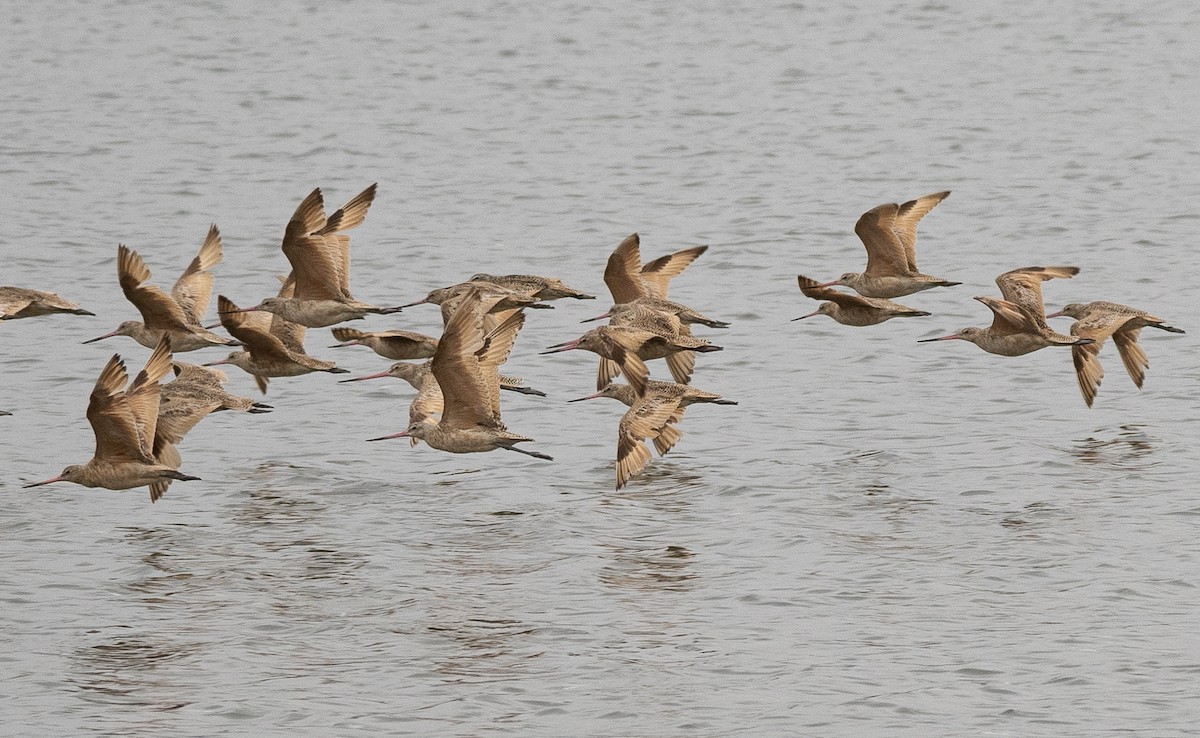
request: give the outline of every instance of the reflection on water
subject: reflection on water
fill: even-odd
[[[72,670],[67,679],[87,702],[127,706],[142,706],[157,710],[175,710],[190,703],[179,699],[182,685],[173,681],[174,670],[169,667],[190,662],[203,650],[203,644],[180,642],[151,633],[141,632],[130,626],[115,626],[104,633],[100,640],[76,649],[71,655]],[[91,635],[103,633],[95,630]]]
[[[692,588],[697,575],[691,564],[696,554],[683,546],[671,545],[664,547],[645,548],[633,542],[611,542],[606,544],[608,564],[599,569],[599,580],[607,585],[623,589],[647,591],[685,591]]]
[[[1160,462],[1149,457],[1156,451],[1151,438],[1144,430],[1145,426],[1137,424],[1120,425],[1116,434],[1110,438],[1099,437],[1103,430],[1096,431],[1096,434],[1075,442],[1070,451],[1080,463],[1122,470],[1139,471],[1151,469]]]

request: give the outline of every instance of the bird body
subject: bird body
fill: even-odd
[[[581,299],[595,299],[595,296],[587,294],[566,285],[559,279],[544,277],[536,275],[492,275],[480,273],[472,276],[469,281],[475,283],[486,283],[500,286],[513,291],[527,293],[539,300],[551,300],[564,298]]]
[[[1144,311],[1124,305],[1105,301],[1096,301],[1088,303],[1073,303],[1046,317],[1068,316],[1077,319],[1070,329],[1071,335],[1091,339],[1092,343],[1073,347],[1072,351],[1078,384],[1086,404],[1092,407],[1105,371],[1099,361],[1099,352],[1105,340],[1112,338],[1128,374],[1138,389],[1142,388],[1149,363],[1148,357],[1138,343],[1141,328],[1152,327],[1174,333],[1185,333],[1180,329],[1166,324],[1164,320]]]
[[[798,283],[803,294],[814,299],[825,300],[816,311],[792,320],[798,320],[819,315],[827,315],[840,324],[859,327],[875,325],[897,317],[917,317],[930,315],[929,312],[917,310],[883,298],[864,297],[860,295],[841,291],[825,286],[803,275],[798,275]]]
[[[164,339],[155,350],[144,367],[130,383],[120,355],[114,355],[101,372],[90,396],[87,415],[96,439],[96,447],[92,458],[86,464],[67,466],[59,476],[25,486],[34,487],[61,481],[69,481],[89,487],[100,487],[117,490],[151,486],[151,502],[158,500],[157,485],[176,480],[184,481],[199,479],[183,474],[154,453],[161,391],[160,381],[171,369],[172,362],[169,340]]]
[[[291,322],[311,328],[326,327],[349,320],[360,319],[369,314],[389,314],[401,311],[399,307],[379,307],[355,299],[349,292],[350,240],[343,232],[361,224],[375,196],[377,185],[373,184],[326,218],[324,210],[323,196],[319,188],[313,190],[300,204],[287,225],[281,247],[291,266],[296,283],[294,294],[265,299],[244,312],[264,311],[273,313]]]
[[[17,287],[5,286],[0,288],[0,322],[60,313],[94,316],[94,313],[80,308],[78,304],[64,299],[55,293]]]
[[[484,333],[484,308],[478,289],[465,294],[446,326],[430,364],[430,370],[443,397],[441,419],[434,420],[433,413],[414,406],[410,411],[410,423],[406,431],[371,440],[406,437],[423,440],[434,448],[454,453],[476,453],[502,449],[550,460],[548,455],[519,448],[515,444],[534,440],[509,431],[501,420],[499,391],[500,387],[499,366],[505,362],[525,318],[524,312],[515,312],[489,333]]]
[[[278,315],[260,317],[241,310],[222,294],[218,298],[218,310],[224,327],[245,346],[244,351],[230,353],[225,359],[205,365],[232,364],[253,375],[261,391],[266,394],[269,378],[298,376],[312,372],[349,373],[332,362],[320,360],[308,355],[303,346],[304,326],[287,320]],[[288,278],[280,290],[280,296],[289,296],[294,288],[294,279]]]
[[[119,244],[116,261],[118,280],[124,295],[141,313],[142,321],[125,321],[112,332],[84,342],[91,343],[115,336],[129,336],[145,347],[153,348],[164,335],[169,337],[174,353],[196,350],[209,346],[238,345],[237,341],[213,333],[201,325],[210,297],[213,278],[210,270],[222,260],[222,247],[220,234],[216,226],[212,224],[197,254],[173,286],[169,294],[154,285],[146,284],[152,274],[140,255],[123,244]]]
[[[437,345],[437,339],[424,334],[401,330],[395,330],[372,332],[365,332],[352,328],[343,327],[331,329],[334,338],[340,342],[331,348],[359,345],[366,346],[379,355],[392,360],[426,359],[432,357]]]

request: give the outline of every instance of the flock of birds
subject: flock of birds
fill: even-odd
[[[212,225],[198,253],[168,293],[148,282],[152,274],[138,253],[119,244],[116,259],[119,287],[143,317],[85,343],[126,335],[154,352],[131,382],[119,354],[103,367],[90,396],[87,415],[97,442],[92,459],[29,487],[64,481],[116,490],[148,486],[152,502],[160,498],[172,482],[198,479],[182,472],[178,443],[206,416],[221,409],[263,414],[272,407],[225,391],[226,374],[212,366],[233,365],[252,375],[265,395],[269,379],[318,372],[348,372],[305,353],[305,331],[424,304],[439,305],[444,325],[440,338],[402,330],[367,332],[345,327],[331,328],[338,347],[362,345],[395,362],[388,370],[342,381],[353,382],[389,376],[405,380],[418,392],[410,405],[407,429],[369,441],[403,438],[456,454],[504,449],[551,461],[551,456],[517,446],[533,439],[508,430],[501,417],[500,390],[545,396],[519,378],[499,374],[531,309],[547,308],[546,302],[562,298],[595,299],[551,277],[476,274],[467,281],[431,291],[423,300],[384,308],[355,299],[349,291],[350,239],[346,232],[362,223],[377,191],[373,184],[327,217],[320,188],[303,199],[285,228],[281,248],[291,268],[275,295],[245,309],[219,294],[216,311],[230,338],[214,333],[203,321],[212,291],[212,269],[222,258],[220,231]],[[668,298],[669,282],[709,248],[691,247],[642,263],[637,233],[624,239],[609,256],[604,275],[614,305],[586,322],[608,318],[608,322],[542,353],[587,350],[599,355],[595,393],[571,401],[612,398],[629,407],[617,425],[616,486],[619,490],[651,460],[647,439],[664,455],[678,442],[684,409],[695,403],[738,404],[690,385],[697,355],[722,348],[692,334],[692,325],[723,329],[730,325]],[[1184,333],[1145,311],[1110,302],[1075,303],[1047,316],[1040,283],[1078,274],[1073,266],[1030,266],[1003,273],[996,280],[1003,298],[975,297],[994,313],[988,328],[971,327],[926,341],[966,340],[993,354],[1017,356],[1050,346],[1071,346],[1079,387],[1090,408],[1104,374],[1098,357],[1102,344],[1111,336],[1134,383],[1141,388],[1149,361],[1136,340],[1144,326]],[[914,258],[918,222],[951,193],[947,191],[873,208],[860,217],[855,228],[868,253],[867,269],[824,283],[799,275],[801,293],[824,303],[804,318],[825,314],[844,325],[868,327],[894,318],[931,315],[891,300],[924,290],[961,284],[921,273]],[[0,286],[0,321],[59,313],[94,314],[52,293]],[[201,366],[180,361],[174,355],[212,346],[238,347],[224,359]],[[646,361],[664,359],[673,381],[650,380]],[[1074,317],[1069,336],[1050,329],[1047,318]]]

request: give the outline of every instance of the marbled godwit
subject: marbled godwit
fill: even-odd
[[[994,314],[993,324],[988,328],[968,327],[953,334],[918,341],[925,342],[959,339],[971,342],[990,353],[1008,356],[1019,356],[1050,346],[1073,346],[1090,344],[1094,341],[1089,338],[1081,338],[1060,334],[1044,326],[1044,318],[1035,315],[1026,307],[1006,300],[978,295],[975,299],[988,306]]]
[[[798,320],[819,315],[828,315],[839,323],[852,326],[866,326],[875,325],[896,317],[907,317],[930,316],[928,312],[913,309],[886,299],[865,297],[852,293],[843,292],[823,285],[808,277],[798,274],[799,289],[808,297],[819,300],[826,300],[815,311],[792,320]]]
[[[458,284],[431,290],[425,298],[402,306],[406,308],[424,304],[440,305],[443,324],[447,324],[459,306],[462,299],[468,295],[478,295],[482,302],[482,308],[486,316],[484,327],[488,332],[514,312],[522,308],[541,309],[553,309],[551,305],[542,304],[529,290],[515,290],[489,282],[464,282]]]
[[[544,277],[536,275],[492,275],[480,273],[472,276],[469,281],[474,283],[483,282],[500,286],[516,292],[527,293],[539,300],[552,300],[564,298],[581,299],[595,299],[595,296],[587,294],[566,285],[559,279]]]
[[[863,214],[856,223],[855,230],[867,251],[868,261],[865,273],[845,273],[836,280],[819,286],[827,287],[839,285],[850,287],[865,297],[884,298],[900,297],[934,287],[962,284],[923,274],[917,268],[915,257],[915,245],[917,225],[923,216],[951,193],[946,191],[924,196],[901,204],[890,203],[877,206]]]
[[[590,330],[577,339],[548,347],[544,354],[561,352],[576,349],[591,351],[612,362],[625,376],[628,382],[640,391],[645,385],[649,375],[644,360],[665,358],[679,352],[709,352],[723,350],[706,341],[682,335],[666,336],[643,329],[619,325],[607,325]],[[597,383],[599,390],[610,383],[615,374],[608,375],[604,370],[607,365],[602,361]]]
[[[221,294],[218,298],[218,312],[227,331],[244,344],[246,350],[231,353],[226,359],[204,365],[232,364],[253,375],[260,390],[266,394],[269,378],[297,376],[318,371],[333,373],[349,373],[330,362],[319,360],[307,355],[303,346],[304,326],[289,321],[277,314],[267,318],[240,311],[234,303]],[[290,277],[279,292],[286,298],[295,286]]]
[[[0,288],[0,321],[12,320],[59,313],[94,316],[92,312],[82,309],[75,303],[65,300],[54,293],[24,288],[6,286]]]
[[[127,489],[173,481],[191,481],[199,478],[183,474],[155,457],[154,448],[161,388],[158,381],[171,370],[170,340],[165,337],[155,350],[142,370],[126,388],[128,377],[120,355],[114,355],[104,367],[91,393],[87,414],[96,439],[95,454],[86,464],[67,466],[59,476],[24,486],[31,487],[62,481],[69,481],[89,487],[102,487],[115,490]]]
[[[612,295],[614,304],[627,303],[642,297],[667,298],[670,281],[707,250],[707,246],[690,247],[655,259],[642,265],[640,259],[640,237],[635,233],[624,239],[609,256],[604,275],[604,280]]]
[[[414,389],[421,390],[427,378],[431,376],[429,360],[419,364],[400,361],[393,364],[385,371],[342,380],[338,383],[347,383],[387,377],[402,379],[410,384]],[[509,375],[500,375],[500,389],[536,396],[546,396],[545,392],[525,386],[523,378]]]
[[[175,353],[186,352],[217,345],[239,345],[237,341],[212,333],[200,325],[210,298],[213,277],[210,271],[222,258],[222,245],[218,228],[212,224],[198,253],[175,283],[169,295],[156,286],[144,284],[152,274],[138,253],[122,245],[118,245],[117,264],[118,281],[125,296],[142,314],[143,322],[125,321],[114,331],[84,342],[91,343],[115,336],[130,336],[144,346],[153,348],[164,334],[169,336]]]
[[[434,448],[455,453],[486,452],[501,448],[552,461],[548,455],[519,448],[514,444],[534,440],[508,431],[501,420],[499,396],[500,386],[498,368],[507,358],[517,334],[524,322],[524,313],[514,313],[494,330],[485,335],[483,329],[484,308],[477,293],[473,292],[464,298],[445,329],[431,363],[431,371],[443,395],[444,407],[440,420],[435,422],[419,410],[409,412],[419,417],[405,431],[372,440],[402,437],[419,438]]]
[[[674,426],[682,420],[684,409],[692,404],[707,403],[726,405],[738,405],[736,401],[725,399],[715,393],[705,392],[689,385],[651,380],[646,383],[645,396],[659,396],[667,400],[677,400],[677,409],[653,437],[653,442],[660,455],[664,455],[681,439],[681,433]],[[608,398],[615,399],[632,408],[641,398],[632,385],[612,383],[596,393],[569,401],[576,402],[599,398]]]
[[[653,297],[641,297],[629,302],[614,304],[605,313],[580,321],[585,323],[606,318],[614,318],[623,313],[643,307],[675,316],[681,322],[688,325],[699,324],[714,328],[727,328],[731,324],[710,318],[687,306],[677,302]]]
[[[1141,390],[1149,363],[1148,358],[1138,343],[1138,338],[1143,327],[1151,327],[1174,333],[1185,332],[1142,310],[1106,301],[1096,301],[1088,303],[1070,303],[1058,312],[1050,314],[1048,318],[1065,316],[1077,319],[1070,329],[1072,335],[1093,339],[1093,344],[1075,346],[1072,350],[1078,383],[1083,397],[1088,407],[1092,406],[1104,374],[1098,355],[1104,341],[1111,336],[1129,375],[1136,386]]]
[[[362,223],[376,193],[376,185],[372,184],[327,218],[324,212],[322,195],[319,188],[310,193],[300,204],[287,225],[281,247],[292,268],[296,283],[295,296],[268,298],[245,311],[267,311],[308,328],[327,327],[344,321],[363,318],[367,314],[389,314],[401,311],[399,307],[379,307],[354,299],[349,290],[350,238],[342,233]]]
[[[674,380],[685,385],[691,378],[695,364],[695,351],[707,352],[721,350],[719,346],[715,347],[707,340],[694,338],[691,333],[690,325],[686,323],[676,314],[656,310],[635,301],[634,307],[618,311],[610,321],[610,326],[627,327],[649,332],[659,336],[674,346],[682,347],[686,350],[673,350],[666,347],[639,349],[639,356],[644,360],[663,358]],[[609,384],[618,373],[618,366],[611,361],[602,358],[597,369],[597,390]]]
[[[382,357],[397,360],[426,359],[432,357],[437,344],[437,339],[424,334],[401,330],[393,330],[373,332],[366,332],[351,328],[331,328],[334,338],[340,342],[330,347],[366,346]]]

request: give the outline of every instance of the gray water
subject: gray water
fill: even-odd
[[[15,735],[876,736],[1189,735],[1200,723],[1197,565],[1200,558],[1200,415],[1196,363],[1200,10],[1191,2],[828,4],[805,3],[469,4],[353,2],[313,4],[17,3],[6,8],[0,180],[4,185],[3,283],[56,290],[98,313],[4,323],[0,431],[0,733]],[[340,385],[325,373],[272,382],[269,415],[216,414],[185,439],[183,469],[204,481],[177,484],[153,507],[143,490],[112,492],[65,485],[22,490],[92,452],[85,402],[101,366],[115,350],[139,367],[149,352],[127,339],[80,345],[137,314],[117,290],[113,259],[118,242],[141,251],[160,286],[171,284],[215,221],[226,244],[214,291],[247,305],[274,291],[283,226],[300,198],[319,185],[333,208],[375,180],[380,194],[354,240],[353,292],[377,304],[408,302],[478,271],[550,273],[603,299],[532,312],[506,368],[550,395],[504,397],[504,420],[554,463],[503,453],[463,456],[364,439],[403,429],[411,391],[402,382]],[[618,404],[564,402],[591,391],[594,356],[536,352],[573,337],[607,304],[601,274],[609,251],[636,230],[648,258],[703,242],[712,248],[673,284],[672,296],[734,325],[702,332],[726,350],[701,357],[693,383],[741,404],[690,409],[680,445],[619,493],[612,490]],[[991,318],[970,296],[996,293],[995,274],[1029,264],[1079,264],[1079,277],[1046,285],[1048,305],[1104,298],[1143,307],[1189,330],[1188,336],[1143,332],[1151,366],[1143,392],[1129,382],[1111,344],[1100,355],[1108,372],[1093,410],[1083,406],[1066,350],[997,358],[965,343],[915,343]],[[922,222],[918,253],[923,270],[965,283],[903,300],[935,316],[855,330],[822,318],[790,323],[815,305],[796,290],[796,273],[828,280],[865,262],[852,225],[866,208],[943,189],[954,192]],[[309,331],[308,349],[361,375],[387,365],[365,349],[331,349],[327,330]],[[437,332],[438,311],[422,306],[360,324]],[[231,389],[252,396],[251,377],[231,368]],[[215,361],[215,348],[183,358]]]

